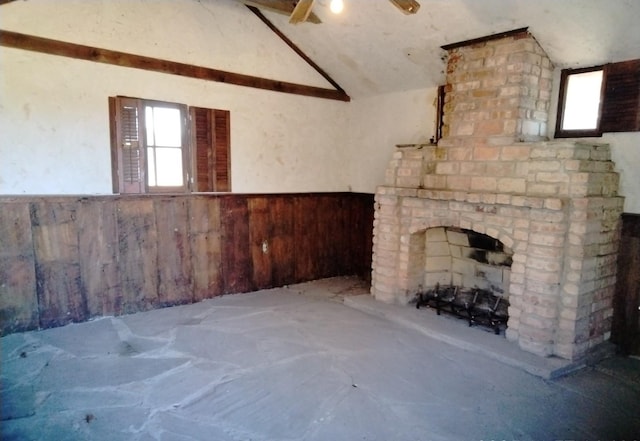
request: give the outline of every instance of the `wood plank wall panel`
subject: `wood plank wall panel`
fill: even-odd
[[[155,217],[158,237],[157,246],[158,260],[157,264],[158,280],[158,302],[156,306],[169,306],[193,302],[193,285],[191,259],[191,250],[189,236],[189,226],[188,199],[175,197],[166,199],[158,199],[154,201]]]
[[[255,289],[259,289],[285,285],[295,280],[294,264],[295,260],[295,248],[293,203],[290,197],[254,197],[249,200],[250,223],[250,243],[253,266],[253,277]]]
[[[225,196],[220,200],[221,210],[222,248],[223,253],[222,266],[225,293],[235,293],[252,291],[254,287],[253,278],[253,265],[250,246],[249,223],[249,209],[246,197]]]
[[[219,295],[224,292],[224,281],[222,275],[222,237],[220,217],[220,200],[216,198],[194,197],[189,199],[189,217],[191,248],[191,259],[193,274],[193,301],[198,301]]]
[[[265,197],[260,198],[253,198],[248,201],[250,217],[249,220],[249,240],[252,264],[252,278],[256,289],[266,288],[272,286],[272,271],[273,263],[271,253],[271,244],[272,234],[270,230],[271,221],[270,217],[269,200]]]
[[[624,214],[622,217],[621,244],[619,248],[616,290],[614,298],[614,312],[612,324],[612,341],[617,344],[623,353],[640,355],[640,241],[640,215]]]
[[[87,320],[89,316],[86,298],[82,293],[83,289],[82,285],[78,236],[78,225],[76,221],[78,204],[73,202],[39,202],[31,205],[30,213],[35,255],[36,291],[39,306],[40,322],[40,327],[45,328],[62,325],[67,323]]]
[[[336,197],[330,193],[323,195],[303,195],[295,197],[295,270],[295,280],[299,282],[345,274],[345,268],[349,269],[347,274],[356,274],[357,265],[352,258],[355,251],[351,237],[357,234],[350,223],[350,211],[360,207],[351,204],[355,197],[346,194],[341,197]],[[364,209],[373,211],[373,197]],[[370,268],[371,258],[371,248],[369,246],[367,264]]]
[[[295,257],[294,278],[295,282],[299,282],[311,280],[314,274],[318,274],[318,279],[323,277],[318,260],[321,251],[323,239],[318,236],[317,226],[322,220],[319,214],[316,210],[316,206],[311,204],[309,198],[304,196],[296,196],[294,199],[294,237]],[[322,195],[317,200],[318,206],[322,206]]]
[[[87,301],[88,314],[92,317],[121,313],[121,294],[118,267],[118,248],[117,233],[116,202],[109,200],[92,201],[88,200],[81,200],[77,216],[79,243],[79,254],[85,263],[81,265],[81,275],[84,291]]]
[[[118,315],[171,305],[197,301],[227,293],[239,293],[328,277],[356,274],[370,279],[371,245],[373,218],[373,195],[346,193],[322,193],[318,194],[222,195],[215,194],[75,197],[71,196],[23,197],[0,197],[0,313],[2,334],[42,327],[53,327],[102,315]]]
[[[24,330],[37,328],[39,324],[38,302],[36,292],[35,257],[32,237],[30,213],[28,204],[8,204],[0,209],[0,321],[3,333],[19,332]]]
[[[295,272],[296,250],[294,220],[294,200],[290,197],[276,197],[278,198],[268,199],[268,219],[269,225],[268,234],[268,254],[271,263],[270,272],[271,277],[270,282],[271,286],[281,286],[292,283],[295,279]]]
[[[371,268],[373,241],[374,203],[374,199],[372,195],[360,195],[354,194],[348,201],[352,209],[348,210],[349,216],[348,236],[351,253],[349,257],[354,266],[353,273],[370,283],[371,281]]]
[[[117,206],[117,229],[119,249],[118,270],[120,277],[120,299],[116,300],[117,313],[131,313],[151,309],[158,304],[158,259],[157,248],[158,238],[155,219],[154,202],[153,198],[119,199]]]

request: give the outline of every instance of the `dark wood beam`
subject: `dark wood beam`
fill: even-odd
[[[0,0],[0,5],[5,5],[3,4],[9,3],[17,0]]]
[[[274,80],[171,61],[105,49],[71,43],[8,31],[0,30],[0,46],[8,47],[48,54],[95,62],[175,75],[204,80],[279,92],[348,102],[351,98],[341,90],[335,90]]]
[[[336,82],[318,65],[312,60],[294,43],[285,35],[269,20],[262,13],[259,9],[252,6],[246,6],[250,10],[267,26],[280,38],[299,56],[312,67],[337,90],[346,94],[340,85]]]
[[[459,42],[449,44],[441,46],[441,48],[448,51],[454,49],[494,40],[500,39],[513,36],[516,36],[528,33],[528,27],[525,27],[516,29],[499,33],[477,38],[467,40]]]

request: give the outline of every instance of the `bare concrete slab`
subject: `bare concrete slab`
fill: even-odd
[[[585,361],[572,362],[555,357],[541,357],[522,350],[514,343],[508,341],[502,336],[497,336],[492,332],[483,332],[482,328],[466,326],[464,321],[457,318],[445,315],[437,315],[435,310],[427,308],[417,309],[411,307],[384,303],[377,301],[371,296],[365,295],[345,297],[345,305],[388,320],[419,332],[430,338],[445,342],[462,349],[483,355],[507,364],[524,370],[529,373],[548,379],[556,378],[575,370],[585,367]]]
[[[505,363],[504,357],[519,358],[499,346],[504,339],[476,329],[468,329],[462,321],[446,320],[436,325],[443,336],[450,325],[457,340],[470,331],[470,343],[462,344],[426,333],[424,322],[429,312],[372,303],[365,284],[355,278],[333,278],[283,288],[222,297],[194,304],[118,317],[110,317],[55,329],[11,335],[0,339],[2,416],[0,435],[1,440],[132,440],[136,441],[255,440],[449,440],[634,439],[640,431],[640,360],[614,357],[555,378],[555,368]],[[491,340],[489,346],[479,349],[485,337]],[[547,368],[547,380],[538,370]]]

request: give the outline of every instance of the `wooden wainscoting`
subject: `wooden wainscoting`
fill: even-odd
[[[640,214],[622,214],[621,238],[618,257],[616,291],[614,299],[614,312],[612,326],[612,341],[617,344],[621,352],[627,354],[640,355]]]
[[[245,195],[217,194],[73,197],[69,196],[23,197],[0,197],[0,315],[2,335],[18,331],[59,326],[72,322],[80,322],[96,316],[125,314],[168,306],[195,302],[222,294],[246,292],[334,276],[355,275],[370,280],[374,195],[353,193],[312,193],[308,194]]]

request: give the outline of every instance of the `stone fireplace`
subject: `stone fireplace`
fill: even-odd
[[[608,146],[583,140],[545,141],[551,92],[552,64],[538,43],[526,30],[504,36],[449,48],[443,134],[437,145],[399,145],[387,169],[385,183],[376,191],[371,294],[380,301],[403,304],[412,303],[420,292],[442,283],[496,290],[509,301],[506,338],[527,351],[543,356],[555,356],[576,361],[610,337],[618,239],[618,224],[624,200],[617,195],[618,181]],[[481,249],[482,258],[471,264],[460,258],[479,254],[459,247],[476,233],[496,242],[497,250]]]

